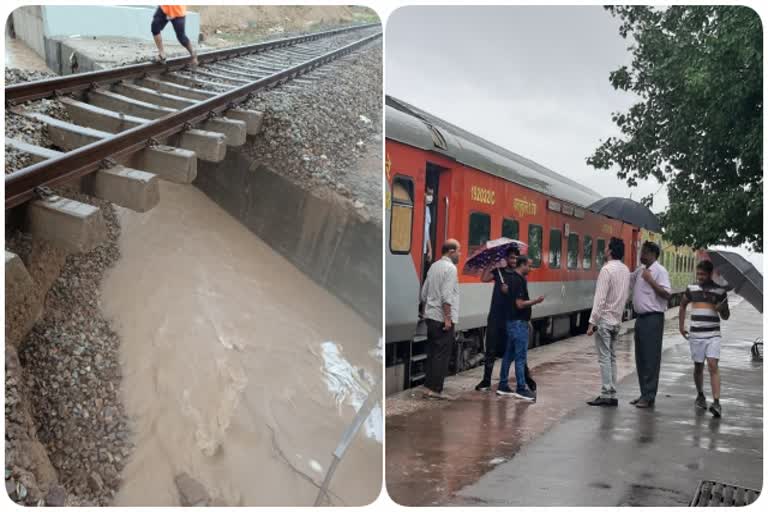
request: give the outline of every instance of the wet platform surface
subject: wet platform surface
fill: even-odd
[[[762,488],[762,363],[752,362],[749,350],[754,339],[762,334],[762,316],[745,302],[734,307],[731,320],[724,322],[724,342],[721,357],[723,419],[714,420],[708,412],[697,413],[692,404],[695,393],[688,344],[677,332],[677,318],[667,321],[660,386],[655,410],[639,410],[626,403],[638,394],[631,334],[622,335],[618,350],[620,407],[607,409],[589,407],[584,403],[599,391],[599,369],[593,339],[581,336],[532,350],[528,360],[540,389],[537,403],[531,403],[472,390],[482,374],[480,367],[450,378],[446,387],[458,397],[453,402],[427,402],[418,398],[419,390],[404,393],[387,402],[387,489],[393,500],[403,505],[527,505],[531,506],[582,505],[688,505],[700,479],[714,479],[757,489]],[[705,378],[705,391],[710,395],[708,374]]]

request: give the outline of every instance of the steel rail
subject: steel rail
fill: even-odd
[[[7,106],[14,106],[27,101],[57,96],[133,77],[156,73],[162,73],[187,68],[191,57],[178,57],[167,60],[163,63],[155,62],[136,64],[121,67],[18,84],[5,87],[5,101]],[[379,26],[377,22],[350,26],[288,38],[200,53],[197,58],[200,64],[211,63],[279,48],[293,46],[300,43],[322,39],[348,32]]]
[[[54,186],[99,170],[107,159],[121,159],[150,146],[158,139],[180,132],[187,126],[215,116],[249,98],[252,93],[281,84],[345,55],[379,38],[382,34],[378,32],[340,48],[219,95],[190,106],[137,127],[127,130],[107,139],[89,144],[60,156],[37,163],[5,176],[5,208],[9,209],[36,197],[36,188]]]

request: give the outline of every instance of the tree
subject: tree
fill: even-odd
[[[702,248],[713,245],[747,246],[762,253],[762,195],[763,190],[762,145],[763,72],[762,67],[762,26],[759,16],[750,8],[735,6],[675,6],[664,9],[646,6],[614,6],[605,8],[621,21],[620,36],[632,39],[629,49],[633,59],[630,67],[623,66],[609,75],[614,89],[636,93],[641,100],[624,113],[614,113],[612,118],[623,135],[604,140],[587,160],[589,165],[602,170],[618,168],[618,176],[631,187],[650,176],[667,185],[670,206],[660,215],[665,237],[675,244]],[[641,200],[648,206],[652,206],[653,196]]]

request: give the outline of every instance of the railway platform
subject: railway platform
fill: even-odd
[[[482,374],[482,367],[450,377],[445,388],[457,398],[452,401],[429,401],[419,398],[420,390],[409,390],[387,400],[387,488],[393,500],[403,505],[528,506],[687,506],[701,480],[711,480],[758,490],[762,489],[763,439],[762,362],[754,362],[749,351],[754,340],[762,335],[762,315],[748,304],[735,297],[731,319],[723,324],[724,338],[721,359],[723,417],[716,421],[708,412],[697,412],[692,405],[695,394],[688,344],[677,331],[677,318],[667,319],[659,391],[655,410],[640,410],[628,404],[638,393],[630,324],[621,337],[617,353],[620,404],[618,408],[593,408],[584,403],[599,392],[599,369],[592,339],[584,335],[530,350],[529,364],[538,385],[538,401],[534,403],[473,391]],[[705,376],[705,391],[710,397],[709,376]]]

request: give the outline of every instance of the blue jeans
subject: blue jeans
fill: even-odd
[[[527,321],[515,320],[507,321],[507,334],[506,347],[502,361],[499,387],[503,387],[508,386],[509,371],[512,361],[515,360],[516,391],[520,392],[527,388],[525,378],[525,369],[527,361],[527,353],[529,337],[529,325]]]

